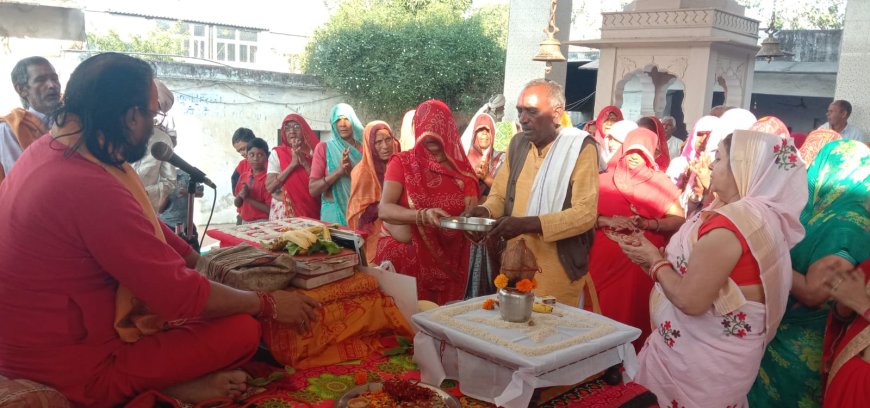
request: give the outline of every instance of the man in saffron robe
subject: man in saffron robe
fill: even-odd
[[[146,62],[118,53],[103,53],[82,62],[72,74],[62,108],[54,113],[52,130],[28,147],[0,190],[0,270],[0,374],[12,378],[25,378],[51,386],[63,393],[76,406],[114,406],[152,388],[189,404],[224,397],[235,398],[245,391],[246,374],[235,369],[253,355],[259,343],[260,325],[251,315],[306,328],[318,303],[310,298],[289,292],[257,293],[235,289],[210,281],[188,267],[197,261],[199,255],[158,220],[140,180],[129,164],[145,155],[158,107],[152,69]]]
[[[48,132],[48,115],[61,105],[60,97],[61,87],[55,70],[48,60],[42,57],[34,56],[19,61],[14,67],[11,75],[13,86],[18,94],[24,108],[15,108],[7,115],[0,118],[0,184],[24,150],[38,138]]]
[[[497,218],[498,222],[489,234],[490,239],[502,239],[509,240],[523,238],[534,255],[543,273],[536,276],[538,284],[535,294],[555,296],[559,302],[578,306],[581,291],[587,280],[582,279],[587,260],[586,254],[569,254],[558,249],[557,241],[576,238],[592,229],[597,215],[598,189],[598,172],[602,168],[592,136],[574,127],[566,128],[559,126],[564,108],[564,91],[560,85],[546,80],[535,80],[528,83],[520,95],[517,106],[522,132],[513,137],[505,162],[507,168],[499,171],[486,202],[481,206],[472,208],[466,215]],[[512,158],[512,148],[523,148],[528,152]],[[575,264],[573,270],[567,271],[563,262]],[[573,255],[579,256],[583,259],[568,259]],[[515,186],[511,195],[508,186]],[[524,162],[511,163],[518,159]]]

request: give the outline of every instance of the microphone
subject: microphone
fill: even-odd
[[[192,181],[196,182],[200,182],[216,190],[216,185],[199,169],[191,165],[174,153],[172,147],[163,142],[157,142],[152,145],[150,151],[152,156],[158,160],[168,162],[174,166],[184,171],[190,175]]]

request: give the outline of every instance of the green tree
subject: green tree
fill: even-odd
[[[175,55],[182,56],[182,41],[184,37],[179,34],[182,22],[178,22],[173,26],[166,27],[160,26],[150,31],[144,36],[129,36],[123,39],[120,34],[113,29],[104,34],[87,33],[87,49],[96,51],[135,52],[152,54]],[[161,56],[155,56],[151,57],[145,56],[147,58],[170,61],[171,57]]]
[[[504,43],[497,38],[499,32],[486,28],[490,16],[468,12],[470,0],[347,0],[340,5],[328,23],[316,32],[306,51],[304,62],[304,72],[319,76],[325,85],[346,95],[356,108],[370,116],[396,123],[403,113],[429,98],[441,99],[463,116],[473,112],[492,94],[500,92],[503,83],[505,56]]]

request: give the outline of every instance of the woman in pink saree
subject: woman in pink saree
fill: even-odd
[[[646,271],[655,283],[649,302],[653,330],[638,357],[640,365],[635,381],[654,392],[662,405],[685,407],[738,407],[747,405],[747,394],[757,374],[765,346],[774,336],[783,315],[791,283],[792,269],[789,249],[803,238],[804,230],[799,221],[799,215],[808,198],[806,168],[790,139],[755,131],[736,130],[719,144],[712,170],[711,191],[718,197],[706,208],[692,217],[673,237],[663,253],[643,237],[621,244],[623,251]]]

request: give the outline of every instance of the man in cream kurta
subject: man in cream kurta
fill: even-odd
[[[470,210],[469,215],[494,217],[499,220],[489,235],[489,239],[510,239],[525,238],[527,246],[535,255],[542,272],[536,278],[538,285],[536,295],[553,295],[561,303],[577,307],[584,279],[570,281],[559,259],[556,241],[581,234],[593,228],[597,214],[599,161],[597,151],[593,144],[587,144],[579,151],[579,145],[572,150],[558,147],[554,154],[571,155],[573,151],[576,158],[565,156],[561,159],[569,173],[564,175],[560,182],[557,174],[545,177],[548,184],[560,184],[551,187],[567,192],[568,181],[572,182],[571,206],[563,211],[559,200],[559,207],[543,211],[537,216],[526,216],[537,176],[557,138],[571,132],[559,126],[559,119],[564,109],[564,93],[558,84],[536,80],[528,84],[521,94],[517,107],[523,132],[514,137],[525,137],[530,144],[525,163],[517,180],[512,214],[504,216],[506,190],[509,180],[509,171],[502,171],[498,173],[487,200],[483,205]],[[570,134],[582,143],[583,136],[575,134]],[[505,163],[509,169],[512,158],[508,156]]]

